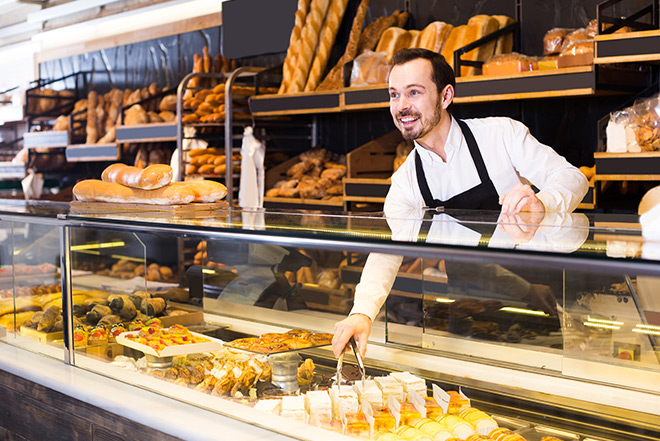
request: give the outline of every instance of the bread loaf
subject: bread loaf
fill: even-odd
[[[494,51],[494,55],[505,54],[512,52],[513,48],[513,32],[497,38]],[[496,15],[491,16],[498,21],[499,25],[499,30],[514,23],[516,21],[512,18],[507,16],[501,15]]]
[[[463,42],[465,34],[467,27],[466,25],[462,25],[453,28],[449,34],[441,53],[451,67],[454,68],[454,52],[463,46]]]
[[[384,31],[376,48],[376,52],[385,54],[385,59],[390,63],[395,52],[401,49],[409,47],[411,38],[411,35],[404,29],[397,27],[390,27]]]
[[[170,185],[153,190],[149,190],[135,189],[118,184],[99,180],[90,179],[81,181],[74,186],[73,193],[77,200],[82,201],[114,202],[117,203],[136,203],[158,205],[173,205],[186,204],[192,202],[196,196],[192,189],[184,186],[174,186]]]
[[[419,43],[413,47],[418,47],[430,50],[434,52],[441,53],[441,52],[450,33],[453,28],[453,26],[440,21],[435,21],[426,26],[419,37]]]
[[[410,39],[409,40],[410,42],[408,46],[410,48],[414,48],[418,47],[419,42],[422,32],[423,31],[417,30],[409,30],[407,31],[410,35]]]
[[[168,95],[164,97],[160,100],[159,106],[159,110],[162,111],[166,111],[175,112],[177,107],[177,96],[175,95]]]
[[[354,59],[357,54],[358,45],[364,22],[368,8],[369,0],[361,0],[360,4],[354,18],[349,36],[349,40],[344,53],[338,62],[328,74],[317,90],[331,90],[343,87],[343,65]]]
[[[115,183],[138,189],[149,190],[160,188],[166,186],[171,182],[173,175],[173,169],[168,165],[163,164],[151,165],[144,169],[126,165],[121,163],[117,163],[109,166],[102,172],[102,181]]]
[[[362,54],[366,49],[373,51],[385,30],[390,27],[396,25],[397,21],[398,12],[396,12],[389,16],[382,16],[377,19],[368,25],[360,37],[358,45],[357,54],[358,55]]]
[[[118,89],[115,89],[111,92],[109,109],[107,113],[105,128],[107,133],[110,129],[110,128],[116,125],[120,110],[123,97],[123,93]]]
[[[319,40],[321,31],[326,13],[330,4],[330,0],[312,0],[309,13],[307,15],[303,29],[300,38],[296,44],[296,60],[294,69],[287,89],[287,93],[293,93],[302,92],[305,88],[309,72]]]
[[[298,8],[295,14],[294,26],[291,33],[289,46],[287,52],[283,66],[283,80],[278,93],[286,93],[292,76],[292,72],[294,68],[296,56],[297,43],[300,38],[300,34],[304,26],[306,17],[308,13],[310,4],[310,0],[298,0]]]
[[[499,28],[499,22],[494,18],[487,15],[477,15],[470,18],[467,25],[463,42],[463,46],[467,45],[495,31]],[[495,41],[491,41],[463,55],[461,59],[472,61],[485,61],[493,55],[495,47]],[[465,76],[475,75],[480,73],[480,69],[468,66],[462,68],[460,75]]]
[[[321,32],[317,50],[312,63],[304,90],[305,91],[314,91],[320,82],[328,61],[339,28],[346,10],[348,0],[332,0]]]
[[[223,199],[227,193],[226,187],[221,183],[209,180],[192,180],[194,181],[176,182],[170,183],[170,187],[177,188],[184,188],[190,191],[194,194],[193,202],[206,203],[212,203]]]
[[[483,75],[508,75],[533,70],[533,64],[531,59],[524,55],[516,53],[495,55],[485,62],[483,66]]]

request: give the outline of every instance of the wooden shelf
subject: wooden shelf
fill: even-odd
[[[595,56],[594,63],[599,64],[618,63],[641,62],[660,61],[660,30],[653,30],[649,31],[644,31],[616,34],[599,35],[595,37]]]
[[[76,144],[66,146],[66,158],[68,162],[82,162],[105,161],[115,161],[119,160],[119,151],[116,143],[109,143],[107,144]]]
[[[117,126],[116,138],[118,143],[133,143],[154,142],[177,141],[177,126],[176,122],[169,122],[167,123],[158,123],[144,124],[125,126]]]
[[[596,175],[595,180],[600,181],[660,181],[660,152],[620,153],[596,152],[594,154],[596,169]]]
[[[528,72],[503,76],[474,76],[457,78],[455,104],[508,100],[585,96],[613,93],[624,91],[640,90],[647,86],[648,73],[631,70],[615,69],[611,67],[590,66]],[[326,113],[389,108],[388,85],[382,84],[360,88],[346,88],[328,92],[318,92],[294,94],[254,96],[250,100],[251,109],[254,116],[268,116],[313,113]]]

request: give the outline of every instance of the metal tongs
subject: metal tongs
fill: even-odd
[[[364,365],[355,338],[351,337],[347,345],[351,347],[357,361],[357,364],[361,374],[362,386],[364,390],[364,382],[366,378],[366,373]],[[340,385],[342,380],[343,374],[342,376],[344,354],[347,351],[343,351],[339,357],[337,365],[336,379],[335,384]]]

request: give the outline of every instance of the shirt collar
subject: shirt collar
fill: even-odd
[[[450,128],[445,146],[445,150],[447,155],[447,164],[451,163],[457,152],[463,144],[463,137],[462,132],[455,118],[451,117],[451,123]],[[429,161],[432,163],[444,163],[439,156],[424,148],[415,139],[414,145],[423,161]]]

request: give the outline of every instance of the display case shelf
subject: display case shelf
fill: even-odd
[[[620,153],[596,152],[594,154],[596,170],[596,181],[653,181],[660,180],[660,152]]]
[[[69,135],[67,131],[45,131],[43,132],[28,132],[24,133],[23,138],[24,147],[29,148],[49,148],[66,147],[69,143]]]
[[[119,160],[119,151],[116,143],[108,143],[106,144],[78,144],[66,146],[66,158],[68,162],[82,162],[105,161],[115,161]]]
[[[598,64],[619,63],[644,62],[656,62],[660,61],[660,30],[645,31],[616,34],[599,35],[595,37],[595,54],[594,63]]]
[[[454,102],[458,104],[519,99],[536,99],[562,97],[588,96],[637,90],[646,86],[649,79],[646,71],[619,69],[591,65],[587,66],[541,71],[526,72],[513,75],[499,76],[474,76],[457,78]],[[316,92],[291,95],[270,95],[256,96],[249,99],[253,116],[268,116],[313,113],[331,113],[349,111],[389,108],[389,99],[387,85],[382,84],[366,87],[341,89],[330,92]]]
[[[170,123],[158,123],[123,126],[117,126],[117,131],[116,138],[118,143],[132,143],[155,142],[177,141],[177,125],[175,121]]]

